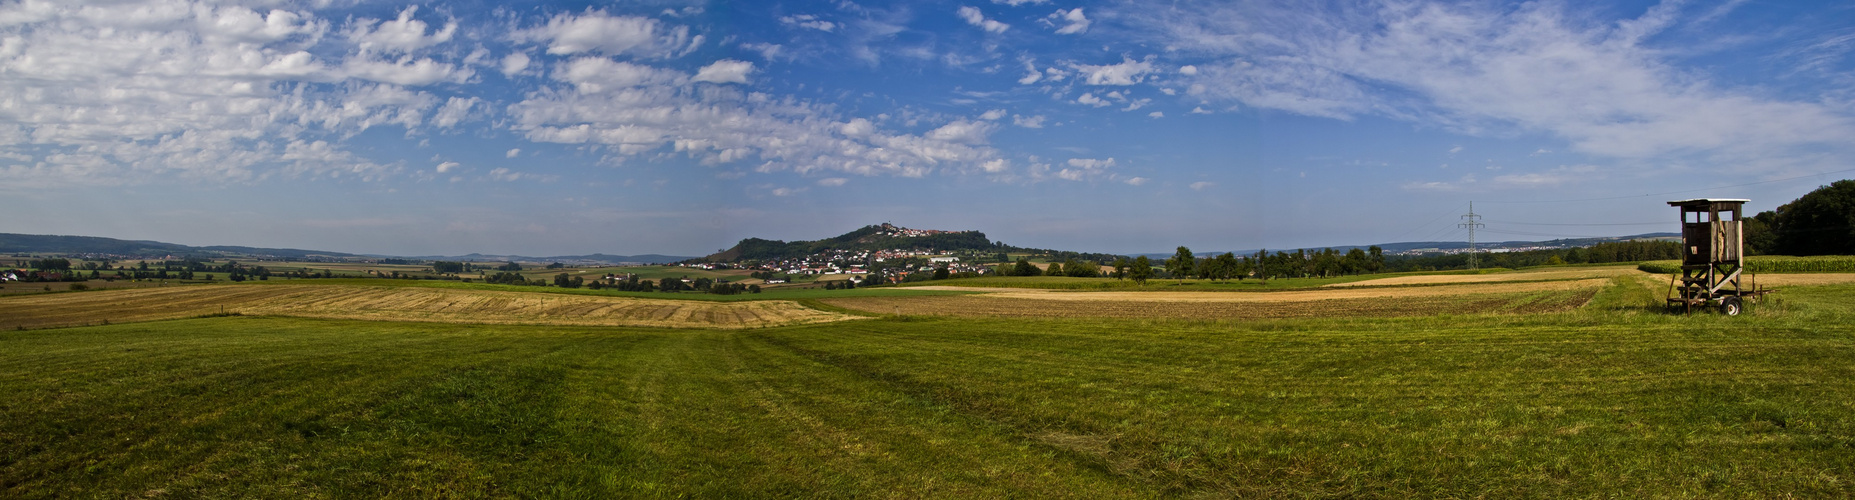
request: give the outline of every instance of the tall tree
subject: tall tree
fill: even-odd
[[[1153,270],[1151,260],[1146,256],[1142,255],[1137,257],[1133,262],[1128,273],[1129,278],[1133,279],[1136,283],[1143,284],[1153,276]]]
[[[1190,249],[1184,246],[1179,246],[1176,251],[1174,256],[1170,258],[1165,262],[1166,270],[1175,277],[1179,278],[1180,284],[1191,272],[1196,259]]]
[[[1776,245],[1781,253],[1794,255],[1855,254],[1855,180],[1840,180],[1817,189],[1777,209],[1775,218]]]
[[[1114,276],[1117,279],[1125,279],[1127,271],[1132,264],[1130,260],[1123,256],[1118,258],[1113,262]]]

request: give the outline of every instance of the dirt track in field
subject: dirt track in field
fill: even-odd
[[[1762,287],[1785,286],[1811,286],[1855,283],[1855,273],[1814,273],[1792,274],[1760,273],[1754,276],[1752,280]]]
[[[0,329],[40,328],[183,318],[218,313],[345,319],[455,323],[722,328],[746,328],[846,320],[855,316],[811,309],[789,301],[718,302],[431,288],[303,285],[203,285],[147,289],[48,294],[0,298]]]
[[[1021,299],[1051,301],[1220,303],[1299,302],[1344,299],[1433,297],[1525,293],[1574,290],[1600,287],[1609,281],[1605,278],[1541,282],[1469,284],[1461,285],[1305,290],[1269,292],[1066,291],[1062,290],[981,288],[975,287],[913,287],[909,289],[968,291],[985,292],[981,297],[997,299]]]
[[[1607,278],[1628,274],[1644,274],[1633,266],[1609,266],[1605,267],[1553,270],[1541,270],[1495,273],[1491,274],[1404,276],[1325,285],[1328,288],[1341,288],[1371,286],[1397,286],[1451,284],[1482,283],[1525,281],[1571,280],[1597,278]]]

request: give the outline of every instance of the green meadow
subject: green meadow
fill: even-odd
[[[1855,487],[1855,285],[1792,288],[1740,317],[1663,315],[1644,286],[1609,287],[1583,309],[1567,313],[1223,322],[1101,319],[1008,320],[891,316],[819,325],[733,331],[433,324],[237,316],[0,333],[0,497],[337,497],[1191,497],[1848,497]]]

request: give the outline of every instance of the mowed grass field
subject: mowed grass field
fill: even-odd
[[[244,316],[0,332],[0,497],[854,497],[1698,497],[1848,497],[1855,489],[1855,284],[1791,287],[1740,317],[1662,314],[1656,280],[1622,274],[1591,290],[1582,307],[1384,318],[1341,311],[1328,317],[1291,319],[1005,318],[906,315],[757,329],[704,329],[474,324]],[[91,292],[0,299],[82,298]]]
[[[771,300],[726,302],[404,286],[367,286],[255,284],[251,285],[203,285],[10,297],[0,303],[0,329],[39,328],[128,322],[228,314],[452,323],[741,328],[846,320],[856,317],[804,307],[792,301]]]

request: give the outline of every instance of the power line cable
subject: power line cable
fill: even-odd
[[[1690,193],[1729,188],[1781,182],[1803,179],[1838,173],[1855,172],[1855,169],[1846,169],[1844,170],[1832,171],[1787,178],[1731,185],[1718,186],[1706,188],[1636,195],[1609,197],[1565,200],[1502,201],[1482,201],[1486,203],[1519,204],[1546,203],[1564,203],[1613,200]]]
[[[1491,223],[1513,225],[1557,226],[1632,226],[1661,225],[1678,224],[1670,221],[1656,222],[1624,223],[1537,223],[1505,221],[1490,220],[1486,222]]]

